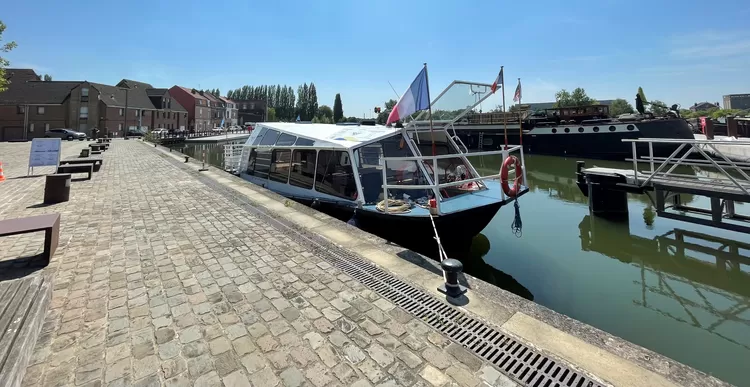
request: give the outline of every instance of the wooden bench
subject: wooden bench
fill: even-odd
[[[59,161],[59,165],[65,165],[86,164],[90,163],[94,164],[93,171],[98,173],[103,163],[103,158],[86,157],[88,158],[71,158]]]
[[[90,151],[90,149],[86,148],[87,149],[82,149],[79,156],[80,158],[84,158],[89,157]]]
[[[48,262],[54,254],[58,245],[60,222],[60,214],[49,214],[24,218],[9,219],[0,221],[0,237],[43,231],[45,232],[44,252],[42,258]]]
[[[94,164],[92,163],[85,163],[83,164],[77,164],[59,165],[56,173],[60,174],[63,173],[88,173],[86,180],[91,180],[92,176]]]
[[[41,331],[52,296],[53,285],[51,281],[47,276],[39,274],[33,274],[17,279],[0,281],[0,357],[4,360],[0,365],[0,386],[20,386],[25,375],[27,366],[33,354],[35,345]]]

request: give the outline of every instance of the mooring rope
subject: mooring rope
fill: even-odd
[[[520,206],[516,198],[514,202],[515,215],[514,220],[511,225],[511,228],[514,235],[519,238],[522,236],[522,221],[520,213]]]
[[[411,207],[408,203],[403,200],[386,199],[379,202],[376,206],[377,210],[382,211],[380,212],[385,212],[386,204],[388,207],[387,209],[389,213],[406,213],[411,211]]]

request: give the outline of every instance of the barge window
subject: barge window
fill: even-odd
[[[344,151],[339,151],[321,150],[318,155],[318,159],[316,167],[316,180],[315,189],[319,192],[352,200],[356,198],[357,189],[348,152]]]
[[[292,152],[291,163],[291,170],[289,180],[289,184],[306,189],[312,189],[314,184],[315,176],[316,154],[316,150],[295,150]]]
[[[278,139],[276,142],[276,146],[289,146],[294,145],[295,141],[296,141],[297,137],[289,134],[283,133],[278,137]]]
[[[291,158],[291,150],[273,150],[272,155],[272,160],[271,160],[269,176],[270,180],[285,183],[287,184],[289,175]]]
[[[279,133],[278,131],[269,129],[270,130],[267,130],[262,139],[259,145],[267,145],[265,146],[273,145],[275,144],[278,137]]]
[[[252,176],[256,176],[262,178],[267,178],[269,173],[270,166],[271,160],[271,150],[265,149],[252,149],[248,165],[247,174]]]
[[[299,137],[298,138],[295,144],[297,146],[313,146],[315,142],[315,141],[310,139]]]
[[[263,138],[264,135],[267,130],[267,128],[266,127],[262,127],[261,126],[260,131],[257,136],[254,140],[252,144],[253,145],[258,145]]]

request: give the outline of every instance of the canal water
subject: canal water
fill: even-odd
[[[523,230],[519,237],[510,228],[515,216],[513,205],[503,207],[484,231],[474,239],[469,251],[455,254],[464,262],[466,272],[535,302],[737,385],[748,385],[745,370],[750,361],[750,235],[656,217],[648,198],[642,195],[629,195],[630,218],[626,221],[614,222],[590,216],[587,201],[575,183],[575,159],[533,155],[527,155],[526,162],[530,192],[519,199]],[[222,144],[189,144],[181,150],[187,155],[200,155],[204,149],[211,164],[220,166],[223,158]],[[498,157],[477,157],[471,160],[483,175],[498,173],[501,161]],[[587,166],[630,168],[631,163],[586,160]],[[683,197],[683,203],[707,207],[705,198]],[[701,174],[706,172],[686,167],[680,173]],[[749,209],[738,206],[737,213],[748,213]],[[434,255],[432,247],[423,253]]]

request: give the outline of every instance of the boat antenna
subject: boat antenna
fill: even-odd
[[[395,89],[390,82],[391,81],[386,81],[390,84],[389,85],[392,89],[397,98],[397,100],[401,98],[400,97],[398,93],[397,93]]]

